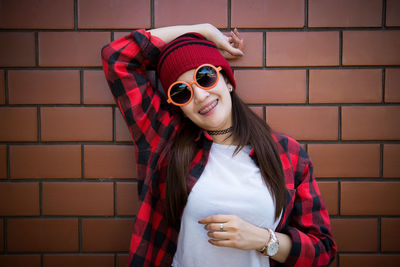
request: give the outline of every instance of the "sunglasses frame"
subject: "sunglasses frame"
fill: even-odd
[[[220,75],[219,73],[222,69],[222,67],[217,67],[213,65],[209,64],[203,64],[196,68],[196,69],[193,75],[193,79],[192,81],[188,83],[183,81],[177,81],[170,85],[170,86],[167,93],[168,97],[167,102],[171,104],[171,103],[177,106],[182,106],[186,105],[191,102],[191,101],[193,97],[193,91],[192,84],[196,84],[196,86],[204,90],[209,90],[215,87],[218,83]],[[207,67],[205,66],[211,67],[214,69],[217,74],[217,78],[215,82],[212,86],[208,87],[204,87],[198,84],[196,79],[196,75],[199,70],[203,67]],[[182,83],[186,85],[190,90],[190,96],[189,100],[184,103],[180,104],[173,101],[170,94],[172,87],[177,84],[182,84]]]

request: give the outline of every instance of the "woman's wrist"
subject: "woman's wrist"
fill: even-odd
[[[259,239],[257,240],[256,249],[258,251],[260,251],[264,249],[270,238],[270,234],[268,230],[264,228],[259,228],[260,232],[259,235],[258,233]]]
[[[212,25],[207,23],[202,23],[204,24],[185,25],[181,25],[164,27],[147,30],[149,32],[153,35],[161,39],[166,43],[168,43],[175,39],[181,35],[182,35],[189,32],[196,32],[201,34],[206,37],[210,31],[210,27],[212,27]]]

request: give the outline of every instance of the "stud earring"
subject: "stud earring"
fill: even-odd
[[[228,89],[230,93],[234,90],[232,89],[234,88],[230,87]]]

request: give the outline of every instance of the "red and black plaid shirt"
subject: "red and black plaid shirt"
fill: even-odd
[[[179,227],[169,227],[164,217],[164,207],[167,163],[168,157],[163,154],[174,139],[181,122],[181,117],[165,100],[163,93],[153,87],[146,75],[147,70],[154,69],[161,49],[165,44],[162,40],[143,30],[138,30],[105,46],[102,50],[102,59],[104,71],[109,85],[122,114],[128,126],[135,145],[138,182],[139,206],[131,241],[129,257],[129,266],[170,266],[175,252]],[[284,265],[291,266],[326,266],[332,261],[336,253],[336,245],[332,237],[328,213],[322,201],[313,173],[313,166],[308,155],[295,140],[285,135],[273,133],[279,148],[286,181],[286,203],[283,215],[276,231],[288,234],[293,242],[291,252]],[[207,162],[213,139],[203,130],[194,142],[196,143],[194,159],[190,165],[190,173],[187,181],[190,190],[202,173]],[[271,264],[278,264],[272,260]],[[250,156],[255,157],[251,151]]]

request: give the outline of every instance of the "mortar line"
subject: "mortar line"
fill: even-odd
[[[150,3],[150,27],[153,28],[155,27],[155,23],[154,8],[154,0],[151,0]]]
[[[384,104],[385,104],[385,89],[386,85],[385,81],[386,77],[386,70],[384,67],[382,70],[382,96],[381,103]]]
[[[77,1],[79,0],[74,0],[74,31],[77,31],[78,29],[78,6]]]
[[[8,70],[4,70],[3,75],[4,80],[5,92],[5,105],[8,105],[9,103],[9,96],[8,79]]]
[[[231,24],[231,0],[228,0],[227,3],[227,28],[229,30],[231,30],[232,25]]]

